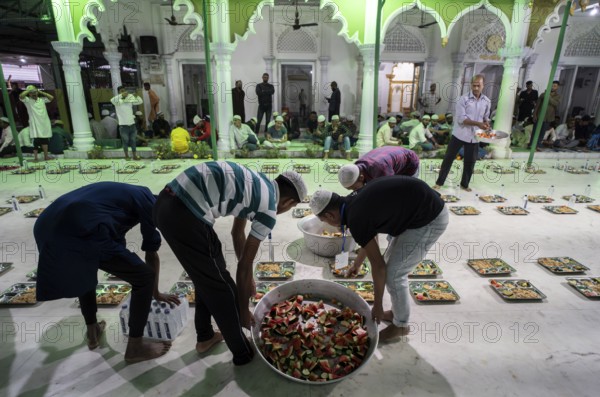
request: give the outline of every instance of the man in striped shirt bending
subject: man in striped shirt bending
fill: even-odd
[[[253,261],[261,242],[269,235],[276,222],[276,214],[283,213],[296,206],[307,194],[307,187],[299,174],[292,171],[284,172],[272,181],[264,175],[234,163],[221,161],[201,163],[185,170],[161,192],[154,208],[154,222],[192,280],[196,290],[195,324],[197,335],[196,351],[203,353],[224,339],[233,354],[234,365],[242,365],[251,361],[254,353],[242,330],[242,326],[250,330],[252,316],[248,308],[248,300],[255,292],[252,270]],[[235,282],[226,268],[226,264],[219,239],[213,227],[216,219],[223,216],[235,216],[232,231],[233,244],[238,262]],[[215,320],[221,332],[216,332],[212,329],[211,315]],[[244,234],[247,220],[251,220],[251,227],[248,237]]]

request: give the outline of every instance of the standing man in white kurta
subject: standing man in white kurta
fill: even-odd
[[[125,87],[121,86],[118,89],[119,94],[111,99],[111,102],[115,107],[116,112],[119,125],[119,130],[122,140],[125,159],[129,161],[128,146],[131,146],[132,151],[132,155],[135,160],[140,159],[136,154],[136,131],[135,119],[133,110],[133,106],[141,105],[143,101],[140,97],[130,94]]]
[[[33,140],[33,145],[34,161],[38,162],[38,152],[40,148],[43,150],[45,161],[49,160],[48,149],[49,140],[52,136],[52,129],[50,119],[46,108],[46,104],[52,101],[54,97],[47,93],[39,90],[34,86],[30,84],[19,96],[20,101],[24,103],[29,116],[29,125],[30,135]]]

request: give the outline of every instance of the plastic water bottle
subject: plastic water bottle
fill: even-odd
[[[510,168],[514,168],[515,164],[514,158],[511,158]]]
[[[557,157],[554,167],[555,169],[559,169],[559,164],[560,166],[559,161],[559,160]]]
[[[156,337],[159,339],[163,339],[163,335],[162,328],[161,324],[162,312],[160,308],[157,308],[154,312],[155,315],[153,317],[155,327]]]
[[[568,163],[568,161],[565,161],[564,171],[567,172],[569,168]]]
[[[478,203],[479,199],[479,195],[476,193],[474,196],[474,201],[472,201],[476,204]]]
[[[129,311],[128,306],[127,304],[123,304],[119,313],[120,321],[122,332],[124,335],[128,335],[128,323]]]
[[[22,166],[24,169],[28,169],[28,163],[26,159],[24,159],[23,162],[23,166]]]
[[[15,196],[16,195],[13,195],[11,200],[13,211],[18,212],[21,210],[19,202]]]
[[[41,184],[40,186],[39,184],[38,191],[39,195],[42,200],[45,200],[46,198],[46,194],[44,189]]]
[[[501,184],[500,189],[499,195],[502,197],[504,197],[505,187],[505,185],[503,184]]]
[[[460,199],[460,186],[461,185],[457,184],[456,183],[455,192],[456,197]]]
[[[548,189],[548,195],[549,197],[553,197],[554,191],[555,193],[555,189],[554,185],[551,185]]]
[[[584,167],[585,170],[588,170],[589,163],[589,159],[586,159],[586,161]]]
[[[576,194],[572,194],[571,198],[569,200],[569,206],[573,206],[576,203],[577,199]]]
[[[584,194],[585,196],[590,197],[591,191],[591,186],[592,185],[588,184],[585,189]]]
[[[121,159],[120,164],[120,168],[123,169],[125,168],[125,163],[126,165],[125,159]]]
[[[169,340],[173,340],[177,335],[178,329],[182,329],[178,325],[170,309],[167,308],[163,313],[162,318],[162,322],[164,330],[164,335],[165,339]]]
[[[521,170],[524,171],[526,170],[527,166],[526,167],[526,162],[524,161],[522,161],[521,166]]]
[[[596,172],[600,171],[600,161],[599,161],[595,163],[597,164],[596,165],[595,170]]]
[[[524,202],[523,204],[523,208],[525,209],[527,208],[528,200],[528,196],[526,193],[523,198]]]

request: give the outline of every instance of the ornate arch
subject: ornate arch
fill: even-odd
[[[564,1],[559,1],[556,5],[551,13],[547,15],[544,24],[540,27],[534,40],[531,47],[535,51],[536,46],[544,41],[543,35],[550,32],[551,30],[550,26],[557,23],[561,23],[561,19],[559,13],[559,9],[565,5]]]
[[[89,25],[96,26],[98,22],[95,12],[104,12],[106,9],[103,0],[89,0],[84,9],[82,17],[80,18],[79,25],[80,31],[75,38],[79,43],[83,45],[83,41],[87,38],[91,42],[95,42],[95,37],[88,27],[88,23]],[[115,3],[119,0],[107,0]]]
[[[399,8],[394,11],[386,20],[382,28],[382,35],[381,40],[384,40],[388,30],[390,26],[397,16],[416,7],[422,11],[432,16],[437,23],[439,27],[441,34],[442,39],[448,37],[446,25],[441,15],[434,9],[426,6],[420,0],[416,0],[411,3],[406,4]],[[445,46],[447,39],[446,42],[442,41],[442,45]]]
[[[204,51],[204,41],[197,37],[193,40],[191,36],[191,31],[195,28],[189,27],[179,36],[175,45],[175,51],[186,52],[191,52]]]
[[[501,22],[504,27],[505,35],[505,43],[509,43],[511,39],[512,32],[511,27],[511,22],[507,15],[503,11],[489,3],[489,0],[482,0],[478,3],[463,9],[460,13],[457,14],[448,26],[447,35],[441,40],[447,42],[450,34],[460,19],[464,16],[471,12],[483,7],[493,13]]]
[[[352,44],[353,42],[356,46],[361,45],[361,43],[358,36],[358,32],[356,32],[351,36],[349,36],[348,21],[339,10],[334,2],[326,0],[321,0],[321,3],[319,7],[320,10],[324,10],[326,8],[330,8],[334,11],[331,16],[331,20],[335,20],[341,23],[342,27],[338,33],[338,35],[343,37],[347,43]]]
[[[390,28],[386,33],[382,42],[385,43],[384,52],[399,52],[422,53],[426,53],[426,46],[424,38],[417,28],[410,26],[405,26],[398,20],[395,25]]]
[[[295,30],[291,27],[288,27],[279,37],[277,41],[277,51],[287,53],[317,53],[317,44],[315,39],[311,34],[304,30]]]

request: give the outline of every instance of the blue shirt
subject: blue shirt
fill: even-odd
[[[77,297],[95,288],[100,263],[117,257],[133,266],[145,264],[140,257],[126,248],[125,234],[139,223],[143,240],[141,251],[157,252],[161,243],[161,238],[152,221],[152,211],[156,198],[147,187],[111,182],[100,182],[79,188],[60,197],[46,208],[35,223],[33,232],[39,252],[37,283],[37,299],[42,301],[62,298]]]
[[[471,143],[477,142],[474,136],[479,127],[473,126],[468,126],[463,124],[466,118],[479,122],[489,121],[489,119],[491,108],[491,102],[488,97],[483,94],[481,94],[478,100],[473,94],[471,90],[469,94],[461,97],[456,104],[454,124],[452,133],[454,137],[464,142]]]

